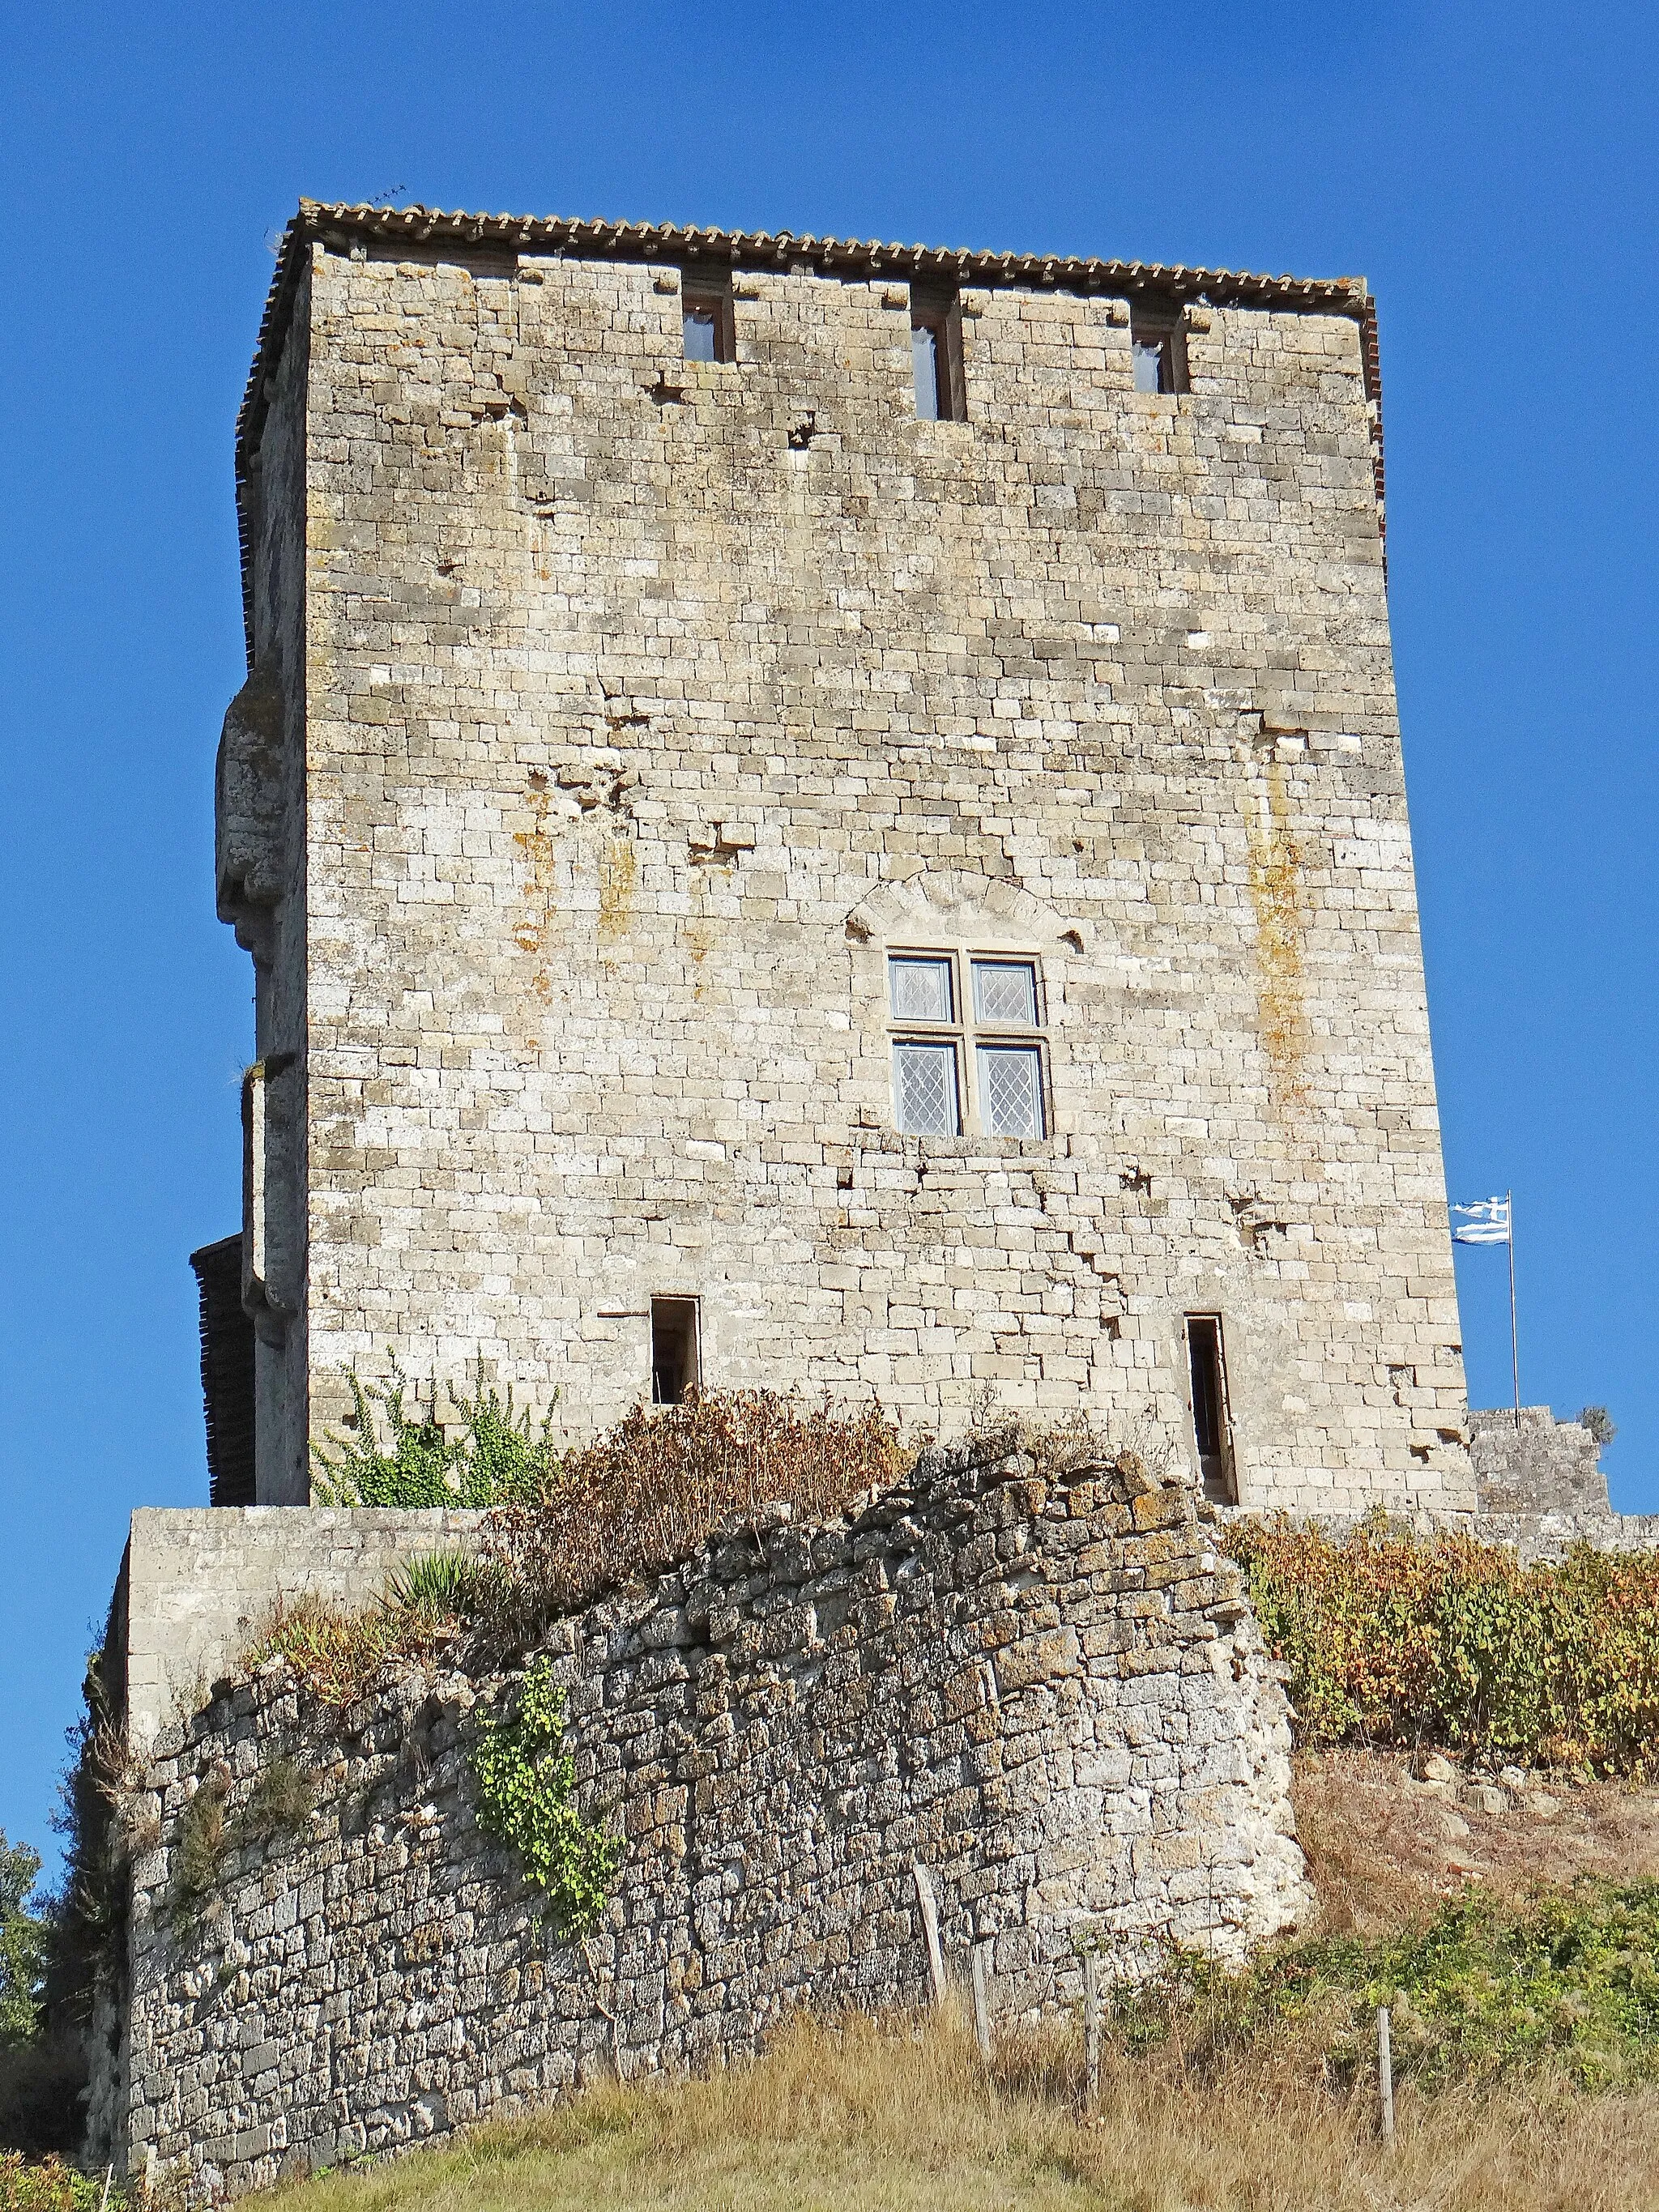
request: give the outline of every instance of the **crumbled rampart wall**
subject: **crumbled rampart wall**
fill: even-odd
[[[1099,1464],[1047,1474],[1020,1454],[985,1462],[967,1448],[925,1461],[909,1483],[830,1526],[769,1525],[713,1543],[647,1590],[606,1599],[565,1623],[553,1643],[585,1808],[627,1839],[621,1882],[601,1932],[580,1946],[546,1941],[508,1856],[476,1827],[467,1749],[507,1683],[413,1669],[383,1696],[332,1721],[307,1701],[283,1662],[221,1693],[149,1770],[162,1842],[133,1869],[129,2045],[103,2058],[94,2102],[119,2163],[194,2168],[198,2186],[243,2191],[299,2168],[416,2142],[616,2070],[693,2067],[751,2051],[790,2009],[914,2003],[927,1986],[913,1869],[930,1869],[950,1970],[962,1974],[972,1942],[988,1942],[994,2010],[1024,2015],[1076,1996],[1084,1937],[1132,1957],[1150,1935],[1168,1934],[1231,1954],[1296,1919],[1307,1899],[1289,1801],[1289,1715],[1237,1583],[1184,1490]],[[259,1770],[287,1753],[314,1774],[317,1812],[300,1840],[233,1851],[198,1923],[175,1927],[167,1911],[186,1802],[223,1763],[232,1827]]]
[[[138,1509],[133,1514],[124,1574],[126,1588],[126,1710],[128,1738],[140,1751],[151,1745],[175,1715],[200,1708],[216,1678],[232,1667],[280,1608],[308,1598],[354,1611],[373,1598],[394,1565],[422,1552],[455,1548],[476,1532],[481,1516],[465,1511],[401,1511],[356,1508]]]
[[[1557,1421],[1548,1406],[1513,1408],[1472,1409],[1468,1416],[1470,1449],[1479,1493],[1478,1533],[1486,1540],[1512,1544],[1526,1563],[1559,1558],[1575,1543],[1586,1542],[1604,1552],[1659,1547],[1659,1515],[1625,1515],[1613,1510],[1596,1439],[1581,1421]]]

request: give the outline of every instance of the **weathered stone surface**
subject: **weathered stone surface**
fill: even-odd
[[[1480,1508],[1484,1514],[1542,1514],[1556,1510],[1606,1519],[1611,1511],[1606,1478],[1600,1467],[1600,1448],[1590,1431],[1576,1420],[1557,1421],[1547,1405],[1520,1408],[1471,1409],[1468,1418],[1471,1459],[1475,1471]]]
[[[1476,1478],[1480,1533],[1489,1540],[1512,1544],[1525,1564],[1558,1559],[1575,1544],[1583,1542],[1607,1552],[1659,1549],[1659,1515],[1625,1515],[1613,1510],[1595,1437],[1579,1421],[1556,1419],[1548,1406],[1514,1407],[1472,1410],[1468,1417],[1471,1457]]]
[[[133,1869],[129,2033],[114,2051],[100,2038],[93,2112],[100,2156],[190,2167],[202,2186],[255,2187],[296,2167],[438,2136],[484,2113],[555,2094],[610,2070],[693,2066],[751,2050],[790,2008],[919,2002],[927,1981],[912,1867],[930,1869],[950,1971],[963,1974],[973,1942],[989,1942],[995,2010],[1026,2015],[1076,1997],[1081,1940],[1099,1942],[1131,1968],[1152,1936],[1173,1936],[1230,1955],[1296,1920],[1310,1901],[1289,1808],[1288,1714],[1231,1570],[1185,1492],[1171,1492],[1155,1533],[1127,1525],[1127,1484],[1105,1467],[1058,1473],[967,1449],[933,1455],[854,1519],[819,1528],[763,1528],[710,1546],[647,1590],[608,1598],[563,1624],[552,1641],[585,1806],[628,1840],[621,1884],[601,1932],[575,1947],[546,1942],[508,1857],[476,1828],[468,1756],[479,1713],[507,1685],[415,1671],[339,1721],[310,1707],[282,1664],[223,1690],[182,1734],[159,1743],[149,1776],[163,1841]],[[260,1769],[284,1752],[303,1759],[318,1782],[317,1815],[302,1839],[235,1851],[193,1932],[172,1928],[166,1911],[185,1804],[204,1778],[228,1771],[232,1828]]]
[[[258,1507],[135,1510],[116,1604],[118,1634],[125,1632],[126,1730],[135,1749],[146,1750],[173,1717],[198,1709],[216,1677],[235,1663],[280,1609],[305,1599],[352,1611],[373,1598],[395,1565],[421,1553],[466,1547],[477,1534],[482,1516],[474,1512],[317,1507],[306,1510]]]
[[[280,297],[241,451],[254,677],[227,726],[220,897],[259,963],[258,1073],[250,1084],[249,1293],[259,1328],[258,1498],[305,1503],[308,1441],[343,1411],[341,1369],[395,1352],[418,1384],[488,1371],[596,1430],[650,1390],[650,1297],[699,1298],[704,1376],[714,1386],[793,1382],[954,1428],[987,1383],[1009,1405],[1190,1434],[1182,1316],[1222,1316],[1239,1494],[1255,1509],[1467,1512],[1463,1381],[1391,666],[1359,287],[1210,305],[1189,320],[1188,392],[1137,392],[1126,301],[1015,271],[963,297],[966,421],[915,419],[907,283],[842,259],[742,268],[732,363],[684,360],[678,270],[665,259],[383,238],[371,216],[327,216],[307,229]],[[988,1136],[917,1137],[896,1129],[887,952],[1015,953],[1040,965],[1048,1133]]]

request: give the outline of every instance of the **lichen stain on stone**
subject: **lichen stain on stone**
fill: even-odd
[[[526,858],[528,880],[526,887],[525,910],[513,933],[515,945],[536,963],[530,989],[544,1006],[550,1001],[552,991],[549,964],[557,930],[553,842],[547,826],[552,796],[540,771],[533,771],[527,797],[532,828],[514,833],[514,842]]]
[[[626,836],[614,836],[607,840],[600,857],[598,939],[601,948],[613,945],[627,935],[631,921],[637,861],[633,842]]]
[[[703,998],[705,985],[702,966],[716,941],[717,933],[712,923],[705,921],[693,921],[687,925],[685,938],[694,969],[692,994],[694,1001],[699,1001]]]
[[[1248,822],[1251,896],[1256,919],[1258,1034],[1269,1066],[1273,1096],[1279,1106],[1304,1106],[1307,1101],[1304,1065],[1310,1036],[1303,981],[1303,943],[1307,919],[1300,848],[1291,829],[1282,763],[1272,758],[1263,764],[1263,783],[1250,792],[1251,811]]]

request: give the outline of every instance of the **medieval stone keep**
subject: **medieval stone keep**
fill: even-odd
[[[1290,1510],[1471,1510],[1462,1372],[1390,656],[1373,312],[1364,286],[610,225],[306,206],[285,241],[238,439],[251,674],[228,715],[219,779],[219,901],[257,964],[258,1060],[247,1081],[243,1291],[257,1330],[257,1476],[244,1501],[305,1502],[308,1443],[343,1411],[343,1370],[396,1357],[418,1385],[485,1370],[588,1429],[690,1385],[799,1384],[949,1430],[989,1385],[1007,1408],[1150,1424],[1178,1440],[1213,1499]]]

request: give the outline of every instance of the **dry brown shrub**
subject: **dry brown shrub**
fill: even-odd
[[[580,1608],[609,1590],[657,1575],[691,1553],[724,1527],[753,1526],[769,1517],[834,1518],[862,1495],[892,1484],[911,1462],[895,1430],[875,1405],[850,1414],[780,1394],[759,1390],[692,1396],[675,1407],[636,1407],[615,1430],[568,1459],[539,1504],[501,1508],[493,1517],[490,1543],[507,1571],[492,1582],[494,1626],[509,1637],[529,1641],[552,1619]]]
[[[259,1638],[242,1656],[240,1665],[250,1672],[274,1656],[286,1660],[302,1685],[326,1710],[337,1712],[368,1698],[392,1665],[430,1660],[455,1640],[457,1623],[433,1620],[417,1609],[388,1603],[381,1597],[358,1612],[347,1612],[309,1595],[276,1607]]]

